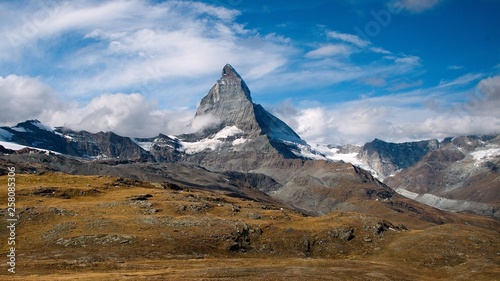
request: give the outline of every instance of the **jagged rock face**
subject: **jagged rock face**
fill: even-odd
[[[359,159],[370,166],[373,170],[377,171],[383,179],[401,169],[404,169],[409,167],[421,160],[428,152],[436,150],[439,146],[439,142],[435,139],[416,142],[400,143],[389,143],[376,139],[374,141],[365,144],[358,155]]]
[[[453,211],[467,211],[485,215],[500,216],[500,184],[498,180],[500,175],[500,136],[466,136],[450,139],[445,139],[437,150],[431,152],[414,165],[384,180],[384,182],[401,193],[427,204],[440,208]]]
[[[161,134],[154,138],[135,138],[138,144],[144,143],[150,146],[147,148],[156,162],[176,162],[182,159],[183,155],[179,141],[163,134]]]
[[[225,65],[222,71],[221,77],[202,100],[197,110],[195,118],[209,118],[216,119],[217,125],[204,128],[192,134],[177,136],[179,146],[175,148],[182,151],[177,160],[195,163],[211,169],[222,170],[233,170],[247,172],[257,169],[273,159],[295,159],[300,158],[296,152],[300,150],[297,145],[308,145],[286,124],[268,112],[260,105],[253,103],[248,86],[231,65]],[[173,145],[163,146],[153,145],[151,151],[158,161],[157,155],[172,154]]]
[[[279,139],[284,140],[296,141],[303,143],[299,136],[286,124],[268,112],[260,105],[253,104],[249,88],[241,77],[234,69],[231,65],[228,64],[223,68],[221,77],[202,100],[197,110],[195,117],[211,115],[219,120],[219,128],[223,128],[229,126],[235,126],[241,130],[249,137],[254,137],[264,134],[275,140]]]
[[[118,158],[122,160],[145,161],[152,160],[151,155],[136,144],[130,138],[120,136],[110,132],[91,133],[84,131],[78,132],[63,128],[59,128],[54,130],[44,125],[39,120],[29,120],[12,127],[4,127],[0,128],[5,133],[6,132],[10,135],[6,141],[13,142],[22,145],[49,150],[60,153],[73,156],[95,159],[112,158]]]
[[[152,160],[151,155],[140,147],[129,138],[120,136],[112,132],[99,132],[94,134],[84,131],[77,132],[69,130],[61,130],[65,136],[71,139],[67,145],[77,152],[77,155],[86,157],[109,158],[116,158],[124,160],[145,161]]]
[[[252,134],[260,134],[260,129],[256,120],[253,105],[248,87],[240,76],[230,65],[226,65],[223,70],[221,77],[202,100],[197,110],[195,117],[211,114],[221,123],[225,126],[236,126],[247,133]]]
[[[6,141],[14,142],[21,145],[44,148],[45,149],[67,154],[74,155],[73,151],[67,147],[67,143],[65,138],[54,133],[50,128],[46,128],[39,120],[28,120],[20,123],[13,127],[2,127],[0,129],[6,132],[10,135]]]

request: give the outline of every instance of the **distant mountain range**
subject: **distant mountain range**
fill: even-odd
[[[316,145],[316,148],[332,159],[342,159],[364,168],[397,192],[407,197],[437,208],[450,211],[464,211],[491,216],[500,217],[500,135],[473,135],[445,139],[441,142],[435,139],[415,142],[399,143],[388,143],[377,139],[362,146],[354,146],[350,145],[337,147]]]
[[[472,136],[404,143],[388,143],[377,139],[362,146],[338,146],[310,144],[303,140],[286,124],[252,101],[249,88],[239,74],[229,64],[222,69],[221,77],[202,100],[194,118],[207,124],[203,129],[191,134],[175,136],[160,135],[150,138],[133,138],[116,135],[112,132],[91,133],[84,131],[74,131],[64,127],[51,128],[36,120],[29,120],[10,127],[0,127],[0,153],[8,154],[33,153],[39,151],[51,152],[76,159],[72,162],[66,160],[67,166],[85,162],[122,164],[133,163],[171,163],[195,165],[214,173],[233,173],[235,180],[255,181],[255,177],[242,175],[260,175],[259,184],[251,185],[273,198],[310,213],[323,214],[336,210],[366,210],[367,206],[358,200],[403,200],[397,193],[420,202],[445,210],[473,212],[484,215],[500,217],[500,135]],[[186,176],[176,182],[189,182],[189,171]],[[152,171],[145,173],[152,177]]]

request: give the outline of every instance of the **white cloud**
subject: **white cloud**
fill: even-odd
[[[196,116],[190,123],[188,127],[184,129],[184,133],[191,132],[196,132],[202,129],[211,127],[220,124],[220,119],[219,119],[215,116],[211,114],[203,114],[205,115]]]
[[[479,91],[489,99],[500,100],[500,76],[492,76],[494,77],[489,77],[480,81],[478,85],[478,87]]]
[[[120,135],[136,137],[150,137],[158,135],[159,133],[170,134],[176,134],[185,133],[192,130],[189,125],[193,118],[194,114],[193,110],[176,111],[159,109],[157,104],[148,100],[142,95],[137,93],[129,94],[118,93],[116,94],[105,94],[92,99],[88,104],[82,105],[72,105],[67,108],[53,112],[48,116],[42,117],[42,120],[53,126],[64,126],[76,130],[84,130],[92,132],[105,131],[112,131]]]
[[[374,76],[364,79],[363,82],[364,84],[376,87],[380,87],[385,86],[387,82],[385,78],[383,77],[372,77]]]
[[[53,85],[56,90],[77,97],[89,97],[106,92],[115,92],[145,90],[161,99],[163,103],[175,103],[177,99],[171,99],[163,92],[168,88],[198,88],[209,79],[216,80],[216,74],[225,63],[233,63],[240,72],[248,74],[246,79],[257,79],[284,65],[295,50],[287,42],[287,38],[273,34],[260,35],[257,31],[248,29],[235,21],[239,11],[192,1],[168,1],[161,3],[135,0],[125,1],[102,1],[54,2],[53,6],[29,5],[19,11],[18,15],[10,19],[0,19],[0,23],[7,31],[7,38],[12,38],[13,42],[0,41],[0,51],[5,50],[10,56],[0,56],[0,60],[29,66],[34,61],[47,65],[46,72],[59,82]],[[198,93],[193,90],[183,94],[190,96],[192,104],[200,97],[195,97]],[[55,54],[54,48],[63,45],[71,48],[63,48]],[[30,27],[33,31],[28,34],[25,27]],[[42,10],[39,21],[35,16]]]
[[[342,33],[334,31],[331,31],[327,32],[327,37],[339,40],[353,44],[361,48],[365,47],[371,44],[369,41],[364,40],[358,36],[350,34]]]
[[[388,55],[393,53],[383,48],[379,47],[371,47],[370,50],[375,53],[384,54]]]
[[[482,78],[485,75],[482,73],[469,73],[455,79],[451,81],[449,81],[441,80],[439,85],[438,88],[446,88],[456,86],[460,86],[469,84]]]
[[[464,68],[464,66],[454,65],[450,65],[446,68],[449,70],[459,70]]]
[[[475,115],[482,116],[492,116],[500,119],[498,116],[498,112],[500,107],[500,76],[496,75],[498,76],[489,77],[482,80],[478,83],[477,90],[474,94],[470,96],[467,105],[467,109]]]
[[[406,10],[413,13],[420,13],[430,9],[434,7],[443,1],[444,0],[393,0],[388,3],[389,6],[396,10],[402,10],[400,9]]]
[[[54,90],[37,79],[29,77],[13,75],[5,77],[0,77],[0,94],[1,98],[0,109],[0,124],[5,125],[12,125],[20,121],[37,118],[45,114],[49,114],[54,111],[63,106],[63,104],[58,98]]]
[[[474,94],[470,91],[464,92],[460,103],[427,105],[434,100],[442,100],[447,98],[449,93],[438,86],[431,88],[414,90],[410,92],[379,97],[366,97],[362,100],[346,102],[330,106],[295,108],[289,102],[271,109],[274,114],[281,118],[306,140],[314,143],[343,144],[356,144],[360,145],[377,138],[388,141],[398,142],[474,134],[489,134],[500,133],[500,116],[497,111],[500,106],[500,75],[481,80],[473,90]]]
[[[0,103],[0,125],[11,126],[19,122],[29,119],[38,119],[49,126],[65,126],[75,130],[86,130],[91,132],[106,131],[113,131],[118,134],[126,136],[149,137],[157,135],[158,133],[177,134],[195,131],[203,124],[198,121],[194,126],[190,126],[194,115],[194,110],[164,110],[159,108],[157,104],[149,100],[144,96],[138,93],[128,94],[119,93],[115,94],[104,94],[94,98],[86,104],[69,103],[60,99],[50,87],[35,78],[12,75],[5,77],[0,77],[0,96],[2,96],[2,103]]]
[[[419,79],[420,80],[412,81],[400,81],[396,82],[393,86],[389,87],[388,90],[393,92],[395,91],[399,91],[405,89],[416,87],[419,87],[423,85],[423,80]]]
[[[397,63],[401,63],[413,65],[419,65],[420,63],[420,57],[416,56],[405,56],[401,57],[396,57],[394,61]]]
[[[348,56],[353,53],[353,49],[350,47],[346,45],[342,44],[328,44],[330,45],[323,46],[319,48],[309,52],[304,55],[308,58],[320,58],[334,56]]]

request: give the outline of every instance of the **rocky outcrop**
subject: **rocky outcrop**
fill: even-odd
[[[112,132],[105,132],[91,133],[84,131],[75,132],[75,131],[64,129],[59,129],[58,132],[63,133],[66,138],[69,139],[68,144],[76,153],[77,155],[100,160],[101,159],[115,158],[124,160],[143,161],[153,160],[153,157],[128,137],[120,136]]]
[[[377,139],[364,145],[358,155],[358,158],[374,170],[383,178],[394,174],[396,171],[407,168],[421,160],[428,152],[436,150],[439,146],[439,142],[435,139],[416,142],[398,143],[390,143]]]

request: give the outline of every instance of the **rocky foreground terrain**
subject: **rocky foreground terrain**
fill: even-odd
[[[420,206],[408,207],[406,200],[388,200],[391,211],[376,204],[376,199],[366,201],[367,212],[335,211],[323,216],[308,216],[294,209],[264,198],[251,200],[227,190],[202,190],[181,185],[137,180],[113,176],[87,176],[48,172],[26,173],[30,167],[21,167],[23,173],[16,175],[17,199],[16,275],[8,273],[5,262],[0,276],[13,280],[313,280],[497,280],[500,273],[500,226],[498,221],[477,216],[452,214]],[[8,231],[4,226],[0,231],[2,237],[8,236]],[[6,194],[1,193],[0,201],[7,202]],[[9,250],[5,242],[1,247],[4,253]],[[7,175],[2,175],[0,181],[7,182]]]

